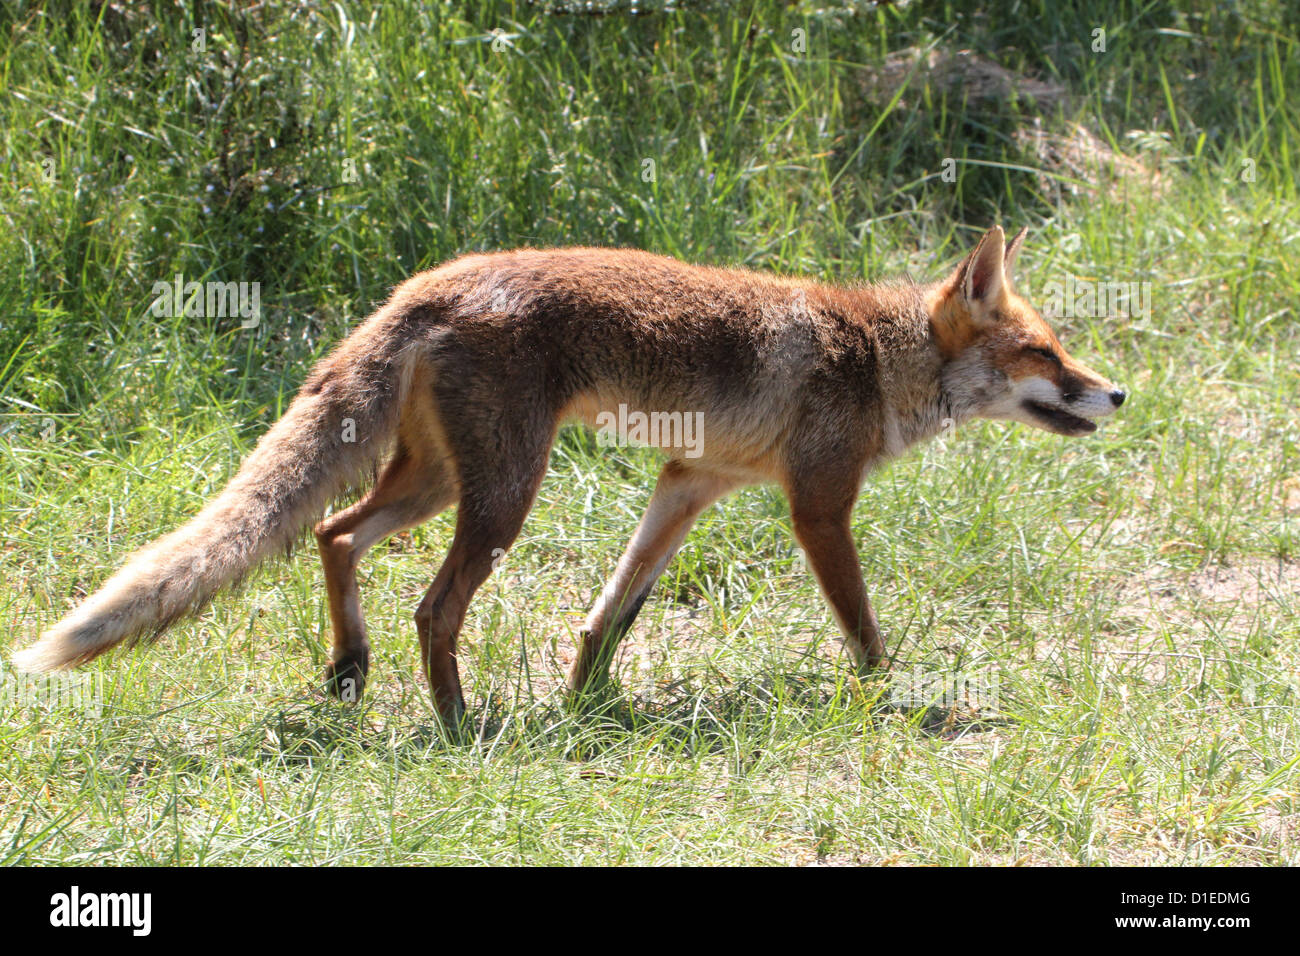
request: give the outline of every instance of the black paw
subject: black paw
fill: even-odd
[[[368,649],[356,654],[350,654],[327,665],[325,672],[325,687],[328,692],[345,703],[355,703],[360,700],[364,688],[369,666],[369,653]]]

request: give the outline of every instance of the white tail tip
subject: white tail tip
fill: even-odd
[[[65,654],[61,653],[58,641],[42,639],[32,646],[16,652],[11,657],[11,664],[14,669],[22,673],[43,673],[57,670],[66,669],[69,665]]]

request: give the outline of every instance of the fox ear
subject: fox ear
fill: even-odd
[[[1022,227],[1019,231],[1007,245],[1003,260],[1004,266],[1004,272],[1009,281],[1011,276],[1015,261],[1019,253],[1028,232],[1028,227]]]
[[[988,305],[996,304],[1005,292],[1005,278],[1004,259],[1005,237],[1000,226],[993,226],[983,237],[973,252],[959,269],[960,277],[960,289],[967,302]]]

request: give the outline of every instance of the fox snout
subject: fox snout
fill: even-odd
[[[1126,393],[1113,383],[1072,361],[1072,368],[1063,365],[1059,377],[1032,375],[1012,382],[1011,397],[1012,413],[1006,416],[1064,435],[1083,435],[1097,430],[1097,420],[1115,412],[1127,398]]]

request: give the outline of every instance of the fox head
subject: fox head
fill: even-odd
[[[1096,430],[1096,420],[1112,413],[1125,401],[1125,391],[1070,356],[1040,314],[1015,291],[1009,274],[1028,230],[1023,228],[1008,245],[1002,229],[995,225],[948,278],[931,289],[926,299],[934,340],[944,360],[941,383],[953,413],[962,418],[976,417],[1014,420],[1064,435],[1077,436]]]

